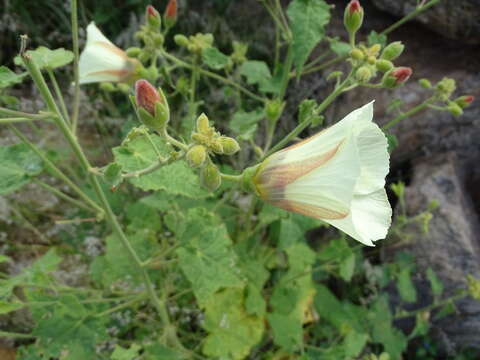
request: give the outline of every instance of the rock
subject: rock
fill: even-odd
[[[449,38],[458,40],[465,43],[480,44],[480,0],[449,0],[442,1],[420,15],[417,19],[431,29],[440,34]],[[403,1],[393,0],[371,0],[377,7],[394,15],[399,17],[403,17],[415,10],[418,0],[407,0]]]
[[[413,216],[425,210],[430,201],[437,201],[440,205],[430,222],[428,234],[413,230],[415,237],[408,245],[394,251],[405,250],[414,255],[418,269],[418,273],[424,273],[427,268],[431,267],[442,281],[445,289],[444,297],[453,295],[460,289],[466,288],[466,277],[468,273],[476,278],[480,278],[480,229],[478,218],[469,193],[465,185],[465,173],[459,166],[455,154],[451,153],[428,159],[414,166],[414,175],[411,183],[406,189],[406,208],[408,216]],[[480,331],[480,302],[466,298],[456,302],[459,313],[433,323],[433,333],[440,338],[441,342],[444,346],[444,351],[451,353],[462,348],[470,347],[480,349],[478,338]],[[417,282],[417,286],[425,286],[419,289],[420,294],[427,294],[429,285],[424,282]],[[387,249],[387,253],[392,251]]]

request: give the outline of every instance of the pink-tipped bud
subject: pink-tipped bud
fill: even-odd
[[[399,85],[404,83],[409,79],[412,74],[412,69],[408,67],[399,67],[395,69],[394,69],[391,75],[396,78],[396,84]]]
[[[146,16],[147,22],[150,26],[155,27],[157,28],[161,26],[161,17],[158,11],[152,5],[148,5],[146,8]]]
[[[360,2],[357,0],[353,0],[347,5],[347,9],[350,15],[351,15],[355,12],[359,12],[361,8]]]
[[[467,107],[474,101],[474,97],[470,95],[465,95],[455,99],[455,103],[462,108],[462,109]]]
[[[136,82],[135,87],[135,96],[136,102],[138,107],[144,109],[153,116],[155,116],[155,103],[163,101],[159,93],[156,88],[146,80],[142,79]]]
[[[170,0],[168,3],[166,8],[164,18],[165,16],[165,21],[170,23],[173,25],[177,20],[177,0]]]
[[[344,23],[345,27],[349,33],[355,33],[361,26],[363,22],[364,11],[360,4],[359,0],[352,0],[345,9],[344,16]]]

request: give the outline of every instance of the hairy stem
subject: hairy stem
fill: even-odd
[[[79,113],[80,97],[79,67],[79,51],[78,20],[78,13],[77,0],[71,0],[71,15],[72,37],[72,41],[74,56],[73,68],[74,72],[74,96],[72,113],[71,118],[71,122],[72,130],[74,134],[76,133]]]

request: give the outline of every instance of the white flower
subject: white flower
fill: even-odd
[[[392,211],[385,192],[385,177],[389,170],[389,155],[387,149],[387,140],[381,129],[372,121],[373,113],[373,101],[363,107],[352,112],[336,124],[301,142],[275,153],[266,159],[259,167],[253,178],[253,183],[258,195],[264,200],[281,208],[325,221],[366,245],[374,246],[373,241],[385,238],[391,222]]]
[[[140,63],[135,59],[128,57],[124,51],[117,47],[105,37],[92,21],[87,28],[87,41],[84,49],[80,56],[79,63],[79,76],[81,84],[97,82],[111,82],[130,81]]]

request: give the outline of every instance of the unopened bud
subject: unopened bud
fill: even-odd
[[[205,147],[201,145],[194,145],[187,153],[186,155],[186,159],[190,166],[193,167],[199,167],[205,162],[207,154]]]
[[[164,36],[161,34],[153,34],[152,37],[152,39],[154,43],[155,47],[161,47],[163,45],[164,41]]]
[[[467,107],[473,102],[474,98],[474,97],[470,95],[467,95],[459,97],[453,101],[459,106],[459,107],[463,109]]]
[[[229,137],[223,136],[221,137],[220,138],[220,142],[223,148],[223,153],[226,155],[232,155],[239,151],[240,147],[238,143],[235,139]]]
[[[270,121],[274,123],[278,120],[282,113],[284,109],[285,104],[286,103],[279,100],[271,100],[266,103],[265,108],[265,113],[269,121]]]
[[[117,85],[117,89],[123,93],[126,94],[130,94],[131,90],[131,86],[129,84],[123,83],[118,83]]]
[[[412,73],[412,69],[408,67],[398,67],[385,74],[382,82],[384,87],[389,88],[394,88],[404,84],[409,78],[410,77]]]
[[[224,150],[223,145],[220,139],[219,138],[209,142],[209,148],[214,152],[219,155],[224,154]]]
[[[137,108],[137,112],[141,121],[147,126],[155,130],[163,130],[169,120],[170,114],[168,104],[164,95],[160,89],[158,90],[146,80],[142,79],[136,82],[135,87],[135,101]]]
[[[377,43],[377,44],[372,45],[367,51],[369,55],[376,56],[374,57],[378,56],[379,53],[381,49],[381,45]]]
[[[187,47],[190,45],[190,41],[185,35],[181,34],[178,34],[174,36],[174,40],[176,44],[183,47]]]
[[[209,120],[207,116],[203,113],[197,118],[196,124],[197,130],[197,131],[203,134],[204,134],[208,133],[210,129]]]
[[[140,48],[136,47],[131,47],[126,50],[127,57],[128,56],[133,58],[137,58],[140,54],[142,50]]]
[[[177,0],[170,0],[168,4],[167,5],[164,16],[164,19],[166,27],[171,27],[176,23],[177,19]]]
[[[116,88],[114,84],[109,82],[102,82],[100,85],[100,89],[107,92],[115,92],[116,90]]]
[[[375,65],[378,70],[384,73],[387,72],[393,68],[394,66],[392,62],[388,60],[382,59],[381,59],[377,61]]]
[[[361,26],[363,21],[364,11],[360,4],[359,0],[352,0],[345,9],[344,16],[344,23],[345,27],[349,33],[355,33]]]
[[[399,41],[395,41],[397,42],[393,42],[386,46],[382,53],[381,58],[387,60],[393,60],[400,56],[404,49],[404,45]]]
[[[161,17],[159,13],[152,5],[148,5],[146,9],[146,17],[148,25],[152,27],[152,28],[159,29],[161,26]]]
[[[221,182],[221,177],[220,173],[218,169],[213,163],[208,164],[202,168],[200,175],[200,179],[203,186],[204,186],[211,191],[215,191],[220,186]]]
[[[354,60],[359,60],[359,61],[363,60],[365,56],[363,52],[359,49],[357,48],[355,48],[351,50],[350,54],[351,58],[356,59]]]
[[[370,56],[368,56],[367,61],[370,65],[375,65],[376,61],[376,57],[372,55]]]
[[[156,102],[162,101],[160,95],[155,87],[145,80],[141,79],[136,82],[135,87],[135,97],[137,106],[144,109],[153,116],[155,115],[155,106]]]
[[[372,76],[372,73],[369,67],[367,66],[362,66],[356,71],[355,76],[357,80],[361,83],[365,83],[369,81]]]
[[[453,115],[458,117],[459,116],[463,114],[463,111],[461,107],[455,102],[450,102],[447,107],[448,111]]]
[[[428,79],[423,78],[419,80],[419,82],[420,86],[426,89],[430,89],[432,88],[432,84],[431,83]]]

